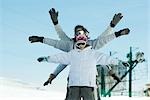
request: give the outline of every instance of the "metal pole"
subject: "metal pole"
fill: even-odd
[[[112,81],[110,81],[110,83],[109,83],[109,87],[111,87],[111,83]],[[111,92],[108,94],[109,97],[111,97]],[[112,56],[112,52],[110,51],[110,56]],[[111,79],[110,79],[111,80]]]
[[[104,96],[105,94],[105,79],[104,70],[102,66],[101,69],[101,96]]]
[[[129,60],[129,65],[130,63],[129,70],[130,68],[129,75],[129,97],[132,97],[132,70],[131,70],[133,65],[132,60],[132,47],[130,47]]]

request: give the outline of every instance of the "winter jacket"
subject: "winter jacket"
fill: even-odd
[[[69,78],[69,82],[68,86],[82,86],[95,87],[96,83],[96,65],[100,64],[101,65],[110,65],[108,64],[118,65],[119,61],[118,59],[113,59],[113,58],[102,53],[98,51],[91,48],[91,46],[89,46],[82,50],[78,49],[74,49],[67,53],[65,52],[51,56],[48,56],[47,59],[48,62],[58,63],[63,64],[70,65]]]
[[[74,47],[74,41],[65,34],[65,32],[64,32],[59,24],[57,24],[56,26],[55,24],[55,29],[58,35],[61,40],[55,40],[47,38],[44,38],[44,42],[43,40],[44,43],[54,47],[63,51],[67,52],[73,49]],[[93,49],[98,49],[102,47],[110,41],[114,39],[115,37],[116,39],[115,34],[112,34],[112,30],[113,28],[109,26],[108,27],[97,39],[91,40],[88,41],[88,44],[92,46]],[[59,65],[53,73],[53,74],[57,76],[66,66],[67,65]]]

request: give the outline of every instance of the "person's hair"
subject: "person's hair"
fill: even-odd
[[[81,25],[77,25],[76,27],[75,25],[74,31],[76,34],[77,29],[81,28],[86,34],[86,32],[89,33],[87,29]]]

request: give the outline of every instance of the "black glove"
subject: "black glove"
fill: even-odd
[[[131,65],[127,62],[122,62],[122,63],[125,67],[129,67]]]
[[[115,74],[110,75],[116,80],[118,81],[116,82],[121,82],[121,79]]]
[[[47,58],[43,57],[41,57],[36,60],[40,61],[38,62],[47,61]]]
[[[130,31],[129,28],[124,28],[126,29],[123,29],[117,32],[115,32],[115,36],[118,37],[124,35],[128,35]]]
[[[115,27],[122,18],[123,17],[121,13],[117,13],[119,14],[115,14],[110,24],[111,27]]]
[[[31,36],[30,35],[29,40],[31,43],[38,42],[44,43],[43,42],[44,37],[35,36]]]
[[[49,84],[49,80],[47,80],[43,85],[45,86]]]
[[[54,25],[57,25],[58,23],[58,10],[57,13],[53,7],[52,9],[50,9],[49,13],[51,17],[51,19]]]
[[[114,80],[117,80],[117,82],[121,82],[121,79],[117,76],[113,70],[109,70],[109,74],[113,77]]]
[[[52,83],[53,79],[55,79],[56,76],[54,74],[50,74],[49,78],[43,85],[45,86]]]

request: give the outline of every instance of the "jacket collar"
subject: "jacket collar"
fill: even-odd
[[[82,50],[77,48],[74,49],[79,52],[84,51],[88,51],[86,50],[92,49],[92,46],[88,46],[86,47]]]

